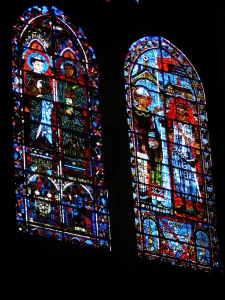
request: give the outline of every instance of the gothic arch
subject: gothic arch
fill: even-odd
[[[14,107],[13,125],[14,159],[17,206],[17,223],[19,230],[35,235],[35,234],[95,247],[103,247],[110,248],[109,219],[107,205],[107,191],[104,184],[104,168],[102,144],[101,119],[101,114],[99,110],[99,77],[95,54],[93,50],[89,45],[82,29],[70,23],[65,13],[53,6],[35,6],[28,9],[17,20],[13,29],[12,46],[12,84]]]
[[[157,259],[179,265],[187,265],[192,268],[207,269],[219,266],[217,240],[215,226],[215,197],[212,185],[211,162],[211,152],[207,126],[207,116],[205,95],[201,79],[192,64],[182,52],[164,37],[151,36],[142,38],[132,44],[126,57],[124,70],[127,108],[127,120],[129,128],[131,170],[136,219],[137,247],[139,255],[151,259]],[[146,247],[145,241],[149,238],[149,223],[145,219],[150,216],[154,219],[156,226],[154,239],[159,238],[159,249],[155,247]],[[203,229],[201,236],[201,240],[198,236]]]

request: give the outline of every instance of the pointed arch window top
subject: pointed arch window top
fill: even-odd
[[[13,26],[14,32],[14,37],[12,41],[13,44],[17,45],[24,32],[28,26],[32,28],[39,27],[44,27],[42,28],[50,31],[53,30],[63,31],[63,28],[61,28],[60,24],[64,24],[84,45],[86,52],[91,52],[87,56],[89,61],[92,59],[96,59],[94,51],[92,47],[88,45],[86,36],[83,31],[80,27],[73,24],[68,21],[68,16],[61,10],[54,6],[33,6],[25,11],[16,21],[15,25]],[[43,21],[42,23],[38,20],[42,19]],[[62,22],[57,22],[58,19]]]
[[[215,197],[213,189],[211,169],[212,163],[207,121],[206,101],[202,83],[194,67],[184,54],[176,47],[163,37],[154,36],[150,37],[144,37],[132,44],[126,57],[124,70],[127,108],[127,120],[129,128],[130,154],[133,191],[138,254],[143,257],[155,260],[159,260],[182,266],[186,265],[194,269],[202,269],[207,271],[211,268],[220,267],[219,250],[216,230]]]
[[[97,61],[93,50],[89,45],[82,29],[68,22],[67,16],[60,10],[53,6],[35,6],[25,11],[23,15],[18,19],[14,27],[12,41],[12,84],[14,107],[13,127],[14,141],[15,189],[17,201],[17,210],[16,217],[19,230],[26,232],[32,235],[40,235],[87,246],[110,248],[110,234],[109,215],[107,205],[108,193],[104,180],[104,159],[101,124],[101,113],[99,109],[99,75]]]
[[[148,36],[142,38],[135,42],[130,46],[129,51],[125,59],[126,62],[134,63],[142,63],[136,59],[149,50],[160,49],[161,53],[160,54],[160,61],[157,61],[159,65],[155,68],[160,68],[160,62],[165,65],[165,58],[172,61],[178,65],[180,65],[184,69],[182,73],[186,70],[185,76],[191,77],[193,79],[200,80],[199,76],[191,63],[182,51],[181,52],[178,48],[165,38],[157,36]],[[161,69],[163,66],[161,64]],[[143,55],[143,59],[145,58]]]

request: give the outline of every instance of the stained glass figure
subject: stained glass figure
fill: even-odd
[[[104,167],[102,145],[101,116],[99,109],[99,98],[98,67],[94,51],[88,44],[83,32],[80,28],[71,24],[65,14],[55,6],[34,6],[25,11],[17,20],[13,30],[12,47],[12,84],[14,103],[13,132],[14,137],[14,155],[15,177],[17,204],[17,224],[20,231],[28,232],[32,235],[39,235],[88,246],[110,248],[110,229],[107,202],[108,193],[104,183]]]
[[[220,266],[218,255],[219,251],[216,234],[215,197],[212,184],[211,163],[211,154],[207,123],[206,101],[202,83],[196,71],[184,54],[171,43],[162,37],[153,36],[143,38],[132,44],[126,57],[124,74],[126,84],[127,120],[129,128],[131,170],[132,174],[133,197],[135,202],[135,221],[137,236],[137,247],[139,256],[165,261],[177,265],[188,266],[194,269],[208,269]]]

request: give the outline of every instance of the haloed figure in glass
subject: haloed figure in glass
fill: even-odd
[[[41,148],[46,148],[51,147],[52,143],[52,138],[51,117],[53,104],[52,103],[53,98],[52,89],[49,78],[47,76],[43,76],[44,64],[44,60],[38,56],[36,58],[35,56],[30,58],[30,63],[33,69],[33,72],[27,73],[26,76],[26,94],[37,97],[42,99],[41,108],[40,124],[37,131],[36,136],[36,141]]]
[[[77,98],[77,94],[79,87],[75,84],[76,76],[77,78],[76,70],[75,66],[71,63],[68,62],[61,65],[61,70],[59,71],[63,73],[62,78],[65,80],[62,80],[58,81],[57,90],[58,99],[60,103],[64,103],[65,105],[61,107],[63,111],[62,122],[63,127],[66,127],[71,130],[75,130],[76,132],[77,128],[75,118],[75,111],[74,106],[78,104]]]
[[[66,104],[67,105],[73,106],[75,103],[74,104],[75,98],[75,90],[74,83],[76,75],[76,71],[75,66],[71,63],[65,63],[65,64],[61,66],[62,70],[64,74],[65,81],[59,81],[58,86],[58,93],[59,101]],[[68,107],[68,115],[72,114],[72,109]]]
[[[83,118],[83,113],[82,109],[85,103],[85,96],[84,87],[78,84],[77,85],[78,76],[79,72],[73,62],[67,60],[59,67],[60,78],[64,80],[59,80],[57,84],[57,93],[59,102],[62,103],[61,108],[61,122],[63,128],[69,130],[63,132],[64,152],[66,156],[83,158],[84,152],[81,145],[81,139],[76,136],[75,132],[85,132],[85,124]]]
[[[74,63],[74,62],[67,60],[67,61],[63,63],[59,66],[57,71],[60,75],[60,80],[58,80],[57,85],[57,94],[59,102],[67,105],[67,111],[66,111],[68,116],[73,114],[72,106],[81,106],[85,105],[84,84],[84,78],[83,74],[81,74],[83,71],[81,66]]]
[[[173,178],[175,186],[175,200],[177,208],[177,211],[183,212],[191,206],[195,209],[196,207],[196,201],[200,201],[201,194],[199,182],[199,177],[197,173],[197,164],[199,164],[199,157],[198,142],[197,136],[196,127],[194,126],[195,122],[192,111],[189,105],[187,105],[183,99],[177,99],[171,106],[173,105],[176,118],[172,121],[169,120],[169,138],[172,143],[170,147],[170,153],[173,171]]]
[[[135,132],[137,133],[136,137],[137,141],[137,153],[138,177],[140,184],[140,197],[143,199],[148,199],[150,195],[154,197],[153,194],[153,187],[162,187],[162,172],[161,168],[162,154],[161,139],[156,124],[153,114],[150,111],[148,107],[152,102],[152,97],[148,91],[148,90],[143,87],[137,87],[133,92],[134,99],[135,99],[137,104],[134,107],[134,124]],[[151,184],[151,187],[141,184]]]

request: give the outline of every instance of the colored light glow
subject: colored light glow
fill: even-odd
[[[174,264],[185,264],[193,268],[211,268],[219,266],[218,255],[219,250],[211,246],[217,238],[214,226],[215,218],[211,204],[214,200],[211,174],[209,168],[211,164],[209,141],[207,135],[205,98],[200,78],[194,68],[182,52],[164,38],[154,36],[140,39],[131,46],[125,62],[125,75],[127,102],[127,120],[129,128],[131,167],[136,220],[137,244],[139,255],[151,259],[166,260]],[[203,148],[205,152],[199,151]]]
[[[13,87],[16,117],[13,122],[14,134],[14,152],[15,176],[19,179],[23,178],[23,184],[16,184],[17,208],[17,217],[19,229],[30,233],[78,243],[96,247],[105,247],[110,248],[110,238],[106,191],[104,187],[104,170],[101,134],[97,129],[101,127],[100,114],[98,110],[99,101],[95,100],[91,108],[88,102],[88,96],[92,99],[98,94],[98,69],[95,62],[95,55],[93,50],[88,44],[85,36],[80,28],[75,29],[66,23],[67,17],[63,12],[55,7],[49,10],[45,7],[36,6],[25,11],[21,20],[31,21],[31,25],[39,33],[31,35],[27,29],[26,23],[15,27],[12,39],[14,42],[18,34],[16,27],[21,29],[20,41],[17,38],[17,44],[23,49],[22,58],[24,62],[22,71],[21,65],[17,65],[20,59],[17,49],[13,48]],[[74,44],[68,38],[61,40],[55,47],[56,56],[55,61],[48,55],[52,40],[58,40],[53,36],[59,34],[52,25],[57,18],[57,28],[68,37],[68,29],[78,44]],[[90,63],[91,67],[88,81],[83,62]],[[95,205],[101,207],[101,217],[95,209]],[[39,17],[44,25],[40,28]],[[95,85],[95,90],[89,89],[91,85]],[[96,165],[95,162],[100,160],[102,164]],[[24,119],[27,125],[24,131]],[[48,32],[45,31],[44,27],[48,27]],[[90,95],[86,94],[88,88]],[[90,135],[95,138],[90,140]],[[51,231],[47,230],[51,225]]]

